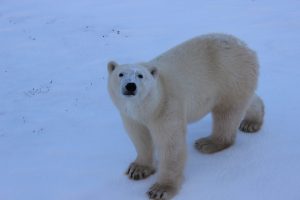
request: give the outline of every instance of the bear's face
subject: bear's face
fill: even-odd
[[[109,82],[109,88],[111,95],[118,99],[134,100],[141,101],[151,93],[156,84],[157,75],[157,71],[155,68],[149,69],[144,66],[140,64],[126,65],[119,65],[115,62],[108,62]]]

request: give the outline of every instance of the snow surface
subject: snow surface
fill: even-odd
[[[187,140],[189,157],[186,165],[184,185],[175,200],[254,200],[300,200],[300,134],[297,126],[299,122],[300,100],[299,88],[300,84],[300,2],[296,0],[279,1],[263,0],[255,0],[241,1],[237,0],[211,1],[189,0],[184,1],[174,0],[170,1],[154,0],[150,1],[132,0],[84,0],[80,1],[68,0],[61,1],[43,0],[1,0],[0,5],[0,200],[78,200],[127,199],[134,200],[147,199],[145,193],[155,180],[156,175],[146,180],[136,182],[129,180],[122,174],[135,156],[135,151],[123,128],[117,111],[111,102],[106,89],[107,76],[106,64],[111,58],[123,63],[148,60],[175,45],[196,35],[212,32],[224,32],[238,36],[248,43],[259,55],[261,66],[261,73],[258,91],[266,103],[266,115],[264,127],[258,134],[252,135],[239,133],[235,145],[229,149],[213,155],[199,154],[193,147],[194,140],[209,134],[212,122],[209,116],[189,127]]]

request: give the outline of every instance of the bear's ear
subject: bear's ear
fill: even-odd
[[[157,78],[158,74],[158,71],[156,67],[152,67],[150,70],[151,75],[155,78]]]
[[[107,69],[109,73],[113,72],[116,68],[118,65],[115,61],[110,61],[107,65]]]

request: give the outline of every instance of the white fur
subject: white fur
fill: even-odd
[[[249,132],[255,132],[261,127],[264,113],[262,100],[254,94],[256,88],[258,75],[258,65],[256,54],[247,47],[245,43],[230,35],[218,34],[209,34],[189,40],[171,49],[148,62],[135,64],[121,65],[111,61],[108,65],[109,75],[109,91],[113,101],[119,110],[126,128],[136,148],[138,154],[136,159],[129,168],[128,175],[134,179],[144,178],[150,175],[149,169],[154,169],[153,162],[153,150],[157,148],[160,161],[158,167],[159,171],[158,180],[149,190],[149,197],[156,199],[170,199],[177,192],[182,180],[184,164],[186,159],[186,144],[185,139],[187,124],[200,119],[208,113],[212,111],[213,121],[213,128],[211,136],[197,140],[195,145],[197,149],[204,153],[213,153],[228,147],[234,142],[239,125],[241,130]],[[124,96],[121,91],[127,82],[134,82],[137,86],[137,92],[135,96]],[[137,78],[138,74],[143,74],[143,79]],[[119,77],[118,73],[124,73],[124,77]]]

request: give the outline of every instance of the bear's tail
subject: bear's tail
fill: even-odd
[[[239,127],[240,130],[244,132],[251,133],[253,133],[259,131],[262,126],[263,122],[264,114],[264,104],[261,98],[255,94],[253,97],[251,102],[241,123]]]

